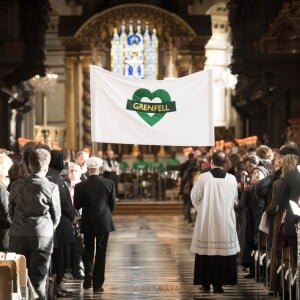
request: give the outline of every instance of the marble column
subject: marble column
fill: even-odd
[[[82,110],[82,114],[83,120],[82,124],[83,128],[82,139],[83,145],[90,145],[92,144],[91,139],[91,113],[90,92],[90,74],[89,65],[93,63],[93,59],[91,55],[85,55],[80,58],[81,61],[83,81],[82,82],[83,87],[82,102],[83,105]]]
[[[68,148],[73,149],[77,148],[77,136],[78,126],[77,122],[76,109],[76,105],[75,88],[74,90],[75,82],[75,71],[78,58],[74,56],[67,56],[65,59],[66,81],[65,82],[65,109],[66,131],[65,146]]]

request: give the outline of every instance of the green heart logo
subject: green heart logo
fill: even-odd
[[[171,98],[169,94],[166,90],[160,89],[157,90],[152,93],[147,89],[142,88],[135,91],[133,95],[132,100],[128,100],[127,103],[126,109],[136,111],[141,118],[147,123],[151,126],[155,125],[158,122],[164,117],[166,113],[176,111],[176,105],[175,101],[171,101]],[[151,101],[156,98],[158,98],[162,101],[159,103],[143,102],[141,98],[147,98]],[[150,112],[153,115],[149,115]]]

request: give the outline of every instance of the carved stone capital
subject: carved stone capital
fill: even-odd
[[[93,58],[91,55],[81,55],[80,57],[80,61],[83,69],[89,69],[89,65],[94,63],[94,59]]]
[[[78,57],[74,56],[67,56],[64,58],[65,64],[65,68],[68,69],[73,69],[78,60]]]

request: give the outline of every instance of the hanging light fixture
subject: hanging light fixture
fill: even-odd
[[[42,77],[40,75],[36,75],[29,80],[29,84],[37,91],[46,93],[49,92],[53,92],[57,81],[58,75],[54,73],[50,72],[46,72],[46,75]]]
[[[58,77],[58,75],[50,71],[48,71],[45,76],[42,77],[38,75],[36,75],[29,80],[29,84],[33,87],[34,90],[41,93],[42,94],[43,104],[43,127],[47,127],[48,124],[47,119],[47,101],[46,94],[54,92],[54,89],[56,85]]]

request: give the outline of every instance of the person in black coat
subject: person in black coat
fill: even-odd
[[[186,220],[189,224],[193,224],[193,222],[191,212],[191,208],[193,207],[192,202],[190,197],[190,193],[193,185],[193,177],[195,173],[197,170],[197,161],[194,156],[194,153],[189,153],[188,158],[189,159],[182,164],[181,163],[180,170],[181,183],[180,186],[180,194],[182,197],[184,204],[184,210],[183,212],[184,216],[184,220]]]
[[[114,182],[112,180],[104,178],[98,175],[103,164],[103,160],[97,157],[90,157],[87,161],[88,175],[89,173],[88,179],[75,185],[74,198],[74,205],[77,210],[82,209],[82,214],[81,231],[84,235],[84,248],[83,259],[85,270],[85,279],[83,285],[84,289],[88,289],[93,285],[94,292],[102,292],[103,290],[102,286],[105,279],[105,265],[106,251],[109,233],[115,229],[112,218],[112,214],[115,204],[116,195]],[[95,260],[94,258],[95,246],[96,246]]]
[[[297,260],[297,233],[295,224],[297,224],[299,220],[298,221],[298,216],[294,215],[289,202],[291,200],[299,204],[300,194],[300,164],[294,170],[289,171],[283,179],[282,185],[280,187],[277,198],[277,204],[279,205],[279,209],[285,209],[286,213],[285,222],[283,228],[283,232],[288,244],[291,248],[293,262],[296,267]]]
[[[272,196],[272,185],[276,180],[280,178],[281,174],[281,166],[280,168],[266,177],[261,180],[257,183],[257,188],[256,193],[257,191],[258,196],[264,197],[268,197],[268,203],[270,203]],[[279,151],[280,159],[280,163],[285,155],[291,154],[293,155],[300,156],[300,150],[298,146],[298,145],[293,142],[289,141],[291,142],[287,142],[283,145],[281,147]]]
[[[61,151],[55,150],[51,150],[51,159],[48,172],[47,177],[50,181],[56,183],[59,188],[61,207],[61,217],[60,222],[55,232],[54,248],[52,256],[52,260],[53,272],[56,273],[56,282],[58,287],[57,292],[57,296],[62,297],[67,297],[71,296],[71,293],[61,288],[61,283],[63,279],[66,269],[70,266],[72,245],[75,241],[75,237],[74,232],[73,225],[76,221],[76,213],[72,205],[71,198],[68,188],[65,183],[65,182],[60,174],[64,167],[63,154]]]

